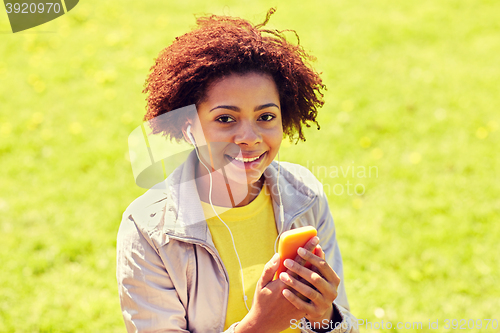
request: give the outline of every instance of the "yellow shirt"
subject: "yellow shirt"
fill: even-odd
[[[230,209],[222,207],[214,206],[218,214],[231,230],[243,270],[244,284],[248,307],[251,308],[257,281],[260,277],[265,265],[274,255],[274,244],[277,234],[272,203],[269,191],[263,188],[260,193],[252,202],[245,206]],[[229,291],[228,308],[225,323],[225,329],[235,322],[240,321],[248,313],[243,298],[243,291],[240,268],[236,254],[229,231],[214,213],[209,203],[201,203],[206,216],[214,216],[207,219],[207,223],[215,246],[228,272],[229,280]],[[292,332],[296,330],[290,328],[282,332]]]

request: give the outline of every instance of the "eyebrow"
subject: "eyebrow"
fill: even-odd
[[[240,112],[240,110],[237,106],[225,105],[220,105],[213,108],[208,112],[210,112],[214,110],[219,108],[231,110],[236,112]],[[254,112],[256,112],[266,108],[273,107],[280,109],[275,103],[268,103],[263,105],[257,106],[254,110]]]

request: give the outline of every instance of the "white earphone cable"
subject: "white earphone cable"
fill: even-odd
[[[280,203],[279,210],[280,208],[280,219],[281,227],[279,231],[278,229],[278,235],[275,241],[274,246],[274,252],[277,253],[277,243],[280,237],[283,232],[284,224],[284,211],[282,203],[282,197],[281,197],[279,180],[280,176],[280,161],[279,150],[278,153],[278,167],[277,186]]]
[[[188,127],[187,131],[189,134],[194,145],[196,154],[200,162],[206,169],[209,175],[210,180],[209,185],[209,201],[212,208],[214,212],[221,222],[225,225],[229,232],[234,250],[240,267],[240,271],[242,283],[243,297],[244,303],[246,308],[248,312],[250,311],[247,302],[248,297],[246,296],[243,271],[241,261],[238,254],[235,244],[234,238],[232,233],[229,227],[221,218],[216,211],[213,205],[212,200],[212,185],[213,181],[212,179],[212,175],[209,169],[203,162],[200,157],[198,152],[198,148],[193,137],[192,136]]]

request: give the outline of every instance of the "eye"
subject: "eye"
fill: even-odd
[[[272,120],[276,118],[277,117],[272,114],[263,114],[260,118],[264,121],[266,121],[267,122]]]
[[[222,115],[216,118],[217,123],[218,122],[221,123],[231,123],[235,121],[231,116],[227,115]]]

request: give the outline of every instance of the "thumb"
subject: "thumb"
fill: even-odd
[[[279,266],[279,255],[277,252],[271,259],[271,260],[267,262],[265,266],[262,274],[258,282],[257,281],[257,286],[260,290],[261,289],[270,282],[271,282]]]

